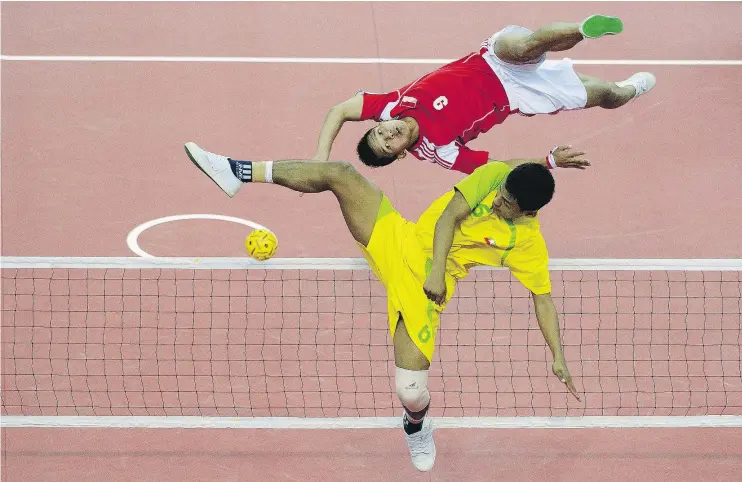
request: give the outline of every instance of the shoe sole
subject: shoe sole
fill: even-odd
[[[223,189],[213,177],[206,172],[196,160],[192,154],[189,150],[187,145],[184,145],[185,152],[193,164],[223,191],[227,195],[231,198],[234,197]]]
[[[580,30],[583,35],[588,38],[599,38],[606,35],[617,35],[623,31],[623,23],[618,17],[614,17],[599,15],[593,15],[584,20],[580,27]]]

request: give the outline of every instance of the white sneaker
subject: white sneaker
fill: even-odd
[[[651,90],[656,85],[656,78],[652,73],[646,72],[638,72],[624,81],[616,82],[616,85],[620,87],[626,87],[630,86],[634,87],[636,92],[634,98],[644,94]]]
[[[413,466],[420,471],[430,471],[434,465],[436,454],[436,450],[433,438],[433,426],[430,417],[425,417],[423,421],[423,425],[420,431],[411,435],[405,434],[412,460]]]
[[[203,150],[199,146],[192,142],[185,143],[185,150],[189,158],[197,167],[214,181],[230,198],[234,196],[243,185],[242,181],[235,176],[231,169],[228,158],[220,155]]]

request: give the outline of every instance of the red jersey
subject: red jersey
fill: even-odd
[[[469,173],[488,161],[488,152],[471,150],[464,144],[503,122],[510,113],[508,97],[499,79],[482,56],[483,50],[450,63],[395,91],[383,94],[364,93],[361,120],[373,119],[377,121],[411,117],[417,121],[420,133],[417,142],[408,150],[417,158],[439,164],[443,167]]]

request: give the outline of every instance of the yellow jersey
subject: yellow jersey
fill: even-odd
[[[511,169],[503,162],[491,162],[479,168],[455,185],[454,189],[440,197],[421,215],[416,224],[416,231],[419,243],[428,256],[432,256],[435,225],[457,190],[463,195],[473,212],[457,226],[446,265],[446,272],[457,279],[464,278],[472,267],[480,265],[507,267],[524,286],[535,294],[551,293],[551,287],[548,269],[548,253],[537,217],[524,216],[512,221],[500,218],[490,208],[498,191]]]

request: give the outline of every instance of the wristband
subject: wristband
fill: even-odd
[[[547,167],[549,169],[554,169],[557,167],[556,162],[552,153],[551,153],[546,157]]]
[[[546,158],[546,161],[548,169],[554,169],[558,167],[554,158],[553,154],[558,148],[558,146],[551,149],[549,154]]]

